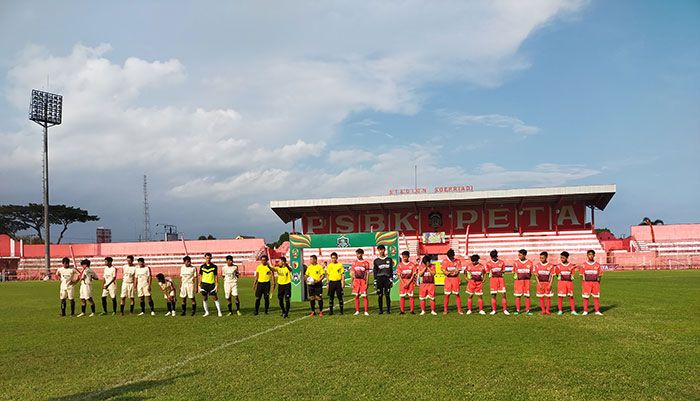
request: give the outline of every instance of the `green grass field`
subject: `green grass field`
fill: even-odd
[[[0,400],[48,399],[53,400],[90,399],[131,400],[308,399],[319,400],[380,399],[698,399],[700,395],[700,321],[700,271],[639,271],[606,274],[602,285],[603,316],[479,316],[460,316],[453,312],[447,316],[382,315],[306,318],[308,304],[293,303],[291,319],[281,320],[275,298],[271,315],[252,316],[253,299],[248,279],[241,284],[244,317],[164,317],[165,303],[154,285],[158,317],[114,316],[86,318],[59,318],[58,283],[16,282],[0,284]],[[377,308],[374,297],[369,306]]]

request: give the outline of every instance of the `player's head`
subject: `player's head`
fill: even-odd
[[[284,266],[286,266],[288,262],[287,261],[286,257],[285,256],[281,256],[279,259],[280,263]]]
[[[208,263],[210,262],[212,258],[212,254],[208,252],[204,254],[205,262]]]
[[[338,259],[338,254],[335,252],[333,252],[330,254],[331,260],[334,263],[336,263]]]
[[[564,251],[560,253],[560,259],[562,263],[566,263],[568,262],[569,254],[567,251]]]
[[[317,264],[318,259],[316,255],[311,255],[310,258],[311,264]]]
[[[105,257],[104,261],[107,266],[112,266],[113,260],[113,258],[111,257]]]
[[[446,256],[450,259],[454,259],[455,255],[455,251],[453,249],[449,249],[446,253]]]
[[[137,259],[137,262],[140,267],[144,267],[145,265],[145,259],[141,257]]]
[[[479,263],[480,257],[478,254],[475,254],[471,255],[470,259],[473,264],[476,265]]]
[[[165,277],[163,273],[158,273],[156,276],[157,281],[160,283],[165,283]]]
[[[268,261],[269,260],[267,255],[262,255],[260,258],[261,264],[266,265],[267,265]]]
[[[495,250],[490,251],[490,253],[489,254],[492,259],[495,260],[498,258],[498,254],[497,250],[493,249]]]
[[[134,261],[134,257],[133,255],[129,255],[126,257],[127,263],[128,265],[132,265]]]
[[[81,266],[85,267],[89,267],[91,263],[89,259],[83,259],[80,264],[81,264]]]
[[[361,248],[360,248],[356,250],[356,256],[358,259],[362,259],[364,254],[364,250]]]
[[[186,266],[191,266],[191,258],[190,256],[186,256],[182,258],[185,265]]]
[[[527,254],[527,250],[523,249],[520,249],[518,252],[518,256],[520,260],[525,260]]]
[[[543,263],[547,262],[548,257],[548,253],[544,251],[539,254],[540,262]]]
[[[376,248],[380,255],[380,256],[384,256],[386,249],[384,245],[378,245],[377,248]]]
[[[61,262],[64,268],[66,268],[68,267],[70,263],[70,259],[66,257],[64,257],[63,259],[62,257],[62,262]]]
[[[408,262],[410,257],[410,252],[406,250],[401,253],[401,254],[403,262]]]
[[[595,251],[593,250],[588,250],[587,253],[587,257],[588,261],[593,262],[595,257]]]
[[[225,258],[226,262],[228,266],[232,266],[234,264],[233,261],[233,256],[231,255],[227,255]]]
[[[426,255],[422,257],[421,262],[423,265],[428,266],[431,264],[431,257],[428,255]]]

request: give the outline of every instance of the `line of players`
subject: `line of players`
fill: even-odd
[[[536,282],[536,294],[540,301],[540,309],[544,315],[550,315],[553,278],[557,276],[558,314],[563,314],[563,300],[568,297],[571,314],[577,315],[574,300],[574,275],[578,271],[582,278],[583,315],[588,315],[588,299],[593,297],[595,314],[600,316],[600,289],[601,267],[595,260],[595,251],[587,251],[587,261],[580,265],[568,262],[569,252],[561,252],[559,264],[549,264],[547,251],[539,254],[539,262],[535,263],[527,259],[527,251],[522,249],[512,264],[514,277],[515,315],[521,313],[521,299],[525,298],[525,313],[531,316],[530,285],[533,277]],[[498,258],[497,250],[490,251],[490,260],[482,265],[479,255],[472,255],[464,267],[451,248],[441,262],[441,268],[445,276],[443,315],[448,313],[451,295],[455,295],[455,301],[458,313],[463,314],[460,292],[462,271],[467,280],[467,314],[472,314],[473,296],[477,296],[478,312],[485,315],[483,301],[483,283],[488,275],[491,298],[491,315],[497,314],[497,294],[501,294],[502,313],[509,315],[505,285],[506,263]],[[421,315],[426,314],[426,303],[430,304],[430,313],[435,315],[435,269],[429,256],[424,256],[419,263],[411,262],[409,251],[404,251],[395,270],[398,277],[400,314],[406,313],[405,299],[409,299],[409,313],[415,313],[415,287],[418,282]],[[314,254],[304,273],[312,317],[318,315],[323,316],[323,280],[328,281],[329,314],[334,314],[334,300],[338,300],[340,313],[344,314],[343,290],[345,286],[344,266],[339,261],[335,251],[325,269]],[[198,274],[189,256],[184,257],[180,273],[181,283],[182,315],[186,315],[187,299],[191,301],[192,315],[196,313],[195,287],[203,297],[204,316],[209,316],[208,297],[213,297],[218,316],[222,316],[218,295],[218,267],[211,262],[212,255],[208,252]],[[264,300],[264,313],[268,314],[270,293],[277,285],[279,303],[283,318],[289,316],[291,292],[291,269],[283,256],[276,266],[269,265],[267,256],[262,256],[254,274],[253,289],[255,293],[255,316]],[[70,301],[71,315],[74,315],[73,285],[80,281],[81,316],[85,316],[87,303],[91,308],[90,317],[95,313],[91,282],[98,279],[87,259],[81,262],[81,270],[71,268],[69,258],[64,258],[57,274],[61,282],[60,291],[61,315],[66,316],[66,300]],[[155,315],[151,291],[152,272],[141,257],[134,266],[134,256],[128,256],[124,266],[121,292],[120,315],[124,314],[126,299],[130,299],[130,313],[134,311],[134,293],[139,297],[142,316],[146,313],[145,306],[148,302],[151,315]],[[380,245],[376,248],[379,254],[372,267],[380,314],[392,312],[390,293],[394,271],[393,259],[387,256],[385,247]],[[355,315],[360,315],[360,299],[363,303],[365,316],[369,314],[367,297],[370,267],[362,249],[358,249],[351,267],[352,291],[355,303]],[[222,270],[225,297],[228,301],[229,315],[233,315],[233,302],[236,307],[236,314],[241,316],[238,292],[239,269],[229,254]],[[111,257],[106,257],[104,269],[102,299],[103,314],[107,314],[107,297],[111,297],[113,314],[116,314],[116,271]],[[156,278],[166,300],[169,316],[176,316],[176,289],[172,280],[159,273]]]
[[[577,315],[574,299],[574,277],[577,270],[582,278],[583,315],[588,315],[589,298],[593,298],[595,315],[600,315],[600,280],[603,272],[600,264],[595,261],[595,250],[587,251],[587,261],[580,265],[569,262],[569,253],[565,251],[560,254],[560,264],[553,264],[548,261],[548,252],[541,252],[537,263],[527,260],[527,250],[521,249],[516,260],[512,263],[514,279],[515,315],[521,314],[521,298],[525,298],[525,314],[531,315],[530,289],[532,278],[536,280],[536,295],[540,301],[540,307],[543,315],[550,315],[553,281],[557,276],[558,315],[563,315],[563,300],[568,297],[571,314]],[[482,264],[479,255],[472,255],[464,267],[460,259],[455,258],[455,253],[451,248],[441,262],[441,269],[445,277],[443,315],[448,313],[451,295],[455,296],[457,312],[463,314],[460,292],[462,271],[467,281],[467,314],[472,314],[473,296],[477,296],[478,314],[486,315],[483,304],[484,282],[488,276],[491,299],[491,315],[497,314],[497,298],[500,293],[503,313],[509,315],[505,285],[506,263],[498,258],[498,251],[490,251],[490,260]],[[415,289],[417,282],[421,316],[426,314],[426,302],[430,307],[430,313],[436,316],[435,301],[435,283],[436,269],[430,256],[424,256],[419,263],[411,262],[409,251],[404,251],[396,268],[398,278],[400,315],[406,313],[406,299],[409,299],[409,313],[415,314]],[[311,264],[307,267],[305,277],[309,290],[311,315],[316,316],[315,304],[319,303],[319,316],[323,316],[322,280],[327,277],[330,302],[330,314],[333,314],[333,298],[338,297],[340,304],[340,313],[343,314],[343,289],[345,282],[342,264],[337,262],[337,254],[333,252],[324,276],[323,268],[318,265],[316,256],[311,256]],[[392,285],[393,260],[386,256],[384,247],[380,245],[377,249],[379,253],[373,264],[374,284],[377,291],[379,314],[384,314],[384,302],[387,313],[391,313],[390,289]],[[363,249],[357,249],[356,260],[351,264],[352,292],[355,298],[355,315],[360,315],[360,299],[364,300],[364,314],[369,315],[367,294],[370,266],[368,261],[364,260]]]
[[[205,263],[200,266],[199,271],[192,265],[190,256],[183,257],[183,265],[180,270],[181,287],[180,291],[182,316],[186,315],[188,298],[190,300],[192,317],[196,312],[195,288],[202,294],[203,300],[204,317],[209,315],[208,302],[209,295],[213,298],[218,316],[222,316],[221,306],[218,299],[218,267],[211,262],[212,257],[211,253],[205,253]],[[74,286],[80,281],[79,297],[81,302],[81,312],[78,317],[86,316],[86,306],[90,304],[90,317],[95,316],[95,305],[92,294],[92,282],[99,277],[90,267],[91,263],[89,259],[81,260],[80,269],[70,266],[69,258],[62,258],[62,266],[56,272],[60,285],[59,293],[61,316],[66,316],[67,303],[70,302],[71,317],[75,315]],[[135,265],[133,256],[127,256],[126,263],[122,269],[122,280],[119,312],[123,317],[127,299],[130,299],[130,313],[134,314],[135,296],[139,298],[141,310],[139,316],[146,315],[146,304],[148,304],[151,315],[155,315],[151,289],[153,276],[150,267],[146,266],[144,258],[138,258]],[[234,313],[232,303],[235,302],[237,316],[241,314],[238,293],[238,281],[239,273],[238,266],[233,263],[233,257],[229,254],[222,270],[225,297],[228,301],[229,316]],[[111,257],[106,257],[103,273],[102,294],[102,316],[107,314],[107,298],[111,298],[113,315],[117,314],[117,270]],[[166,316],[176,316],[176,286],[170,278],[158,273],[155,277],[164,296],[168,311]]]

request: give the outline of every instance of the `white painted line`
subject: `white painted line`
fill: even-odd
[[[269,333],[310,317],[309,313],[301,317],[248,336],[243,338],[224,343],[214,348],[185,359],[173,365],[165,366],[141,377],[137,380],[131,380],[87,394],[73,399],[77,400],[82,400],[97,397],[116,388],[136,383],[142,381],[151,379],[172,369],[174,369],[207,357],[212,354],[227,348],[247,341]],[[354,301],[354,297],[342,303],[345,304]],[[325,308],[324,311],[329,311],[329,308]]]

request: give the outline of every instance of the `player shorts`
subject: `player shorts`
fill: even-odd
[[[561,297],[571,297],[574,295],[573,288],[573,282],[571,281],[565,281],[559,280],[557,284],[557,288],[558,296]]]
[[[376,285],[378,293],[388,293],[390,290],[393,284],[391,278],[386,276],[380,276],[376,278]]]
[[[210,295],[215,296],[217,295],[216,290],[216,285],[213,283],[201,283],[200,287],[200,292],[204,295]]]
[[[445,277],[444,280],[444,294],[446,295],[453,294],[457,294],[458,296],[460,289],[460,278],[458,277]]]
[[[280,299],[291,298],[291,283],[287,283],[289,284],[282,284],[278,285],[278,298]]]
[[[343,293],[343,288],[342,281],[338,280],[339,281],[328,281],[328,295],[334,294],[339,297],[342,297]]]
[[[180,294],[180,298],[184,299],[187,298],[194,299],[195,297],[194,285],[193,283],[189,283],[189,284],[186,283],[181,285]]]
[[[490,294],[494,295],[498,293],[504,294],[506,293],[505,282],[504,277],[491,277],[489,283]]]
[[[594,298],[599,298],[600,294],[600,283],[596,281],[582,281],[582,298],[588,298],[592,296]]]
[[[477,295],[479,296],[483,295],[483,281],[480,281],[468,280],[467,286],[466,293],[470,295]]]
[[[552,297],[553,295],[552,290],[552,286],[550,282],[537,282],[536,285],[536,296],[539,297]]]
[[[144,286],[138,286],[137,289],[137,293],[138,297],[152,296],[151,295],[151,287],[150,285],[146,285]]]
[[[87,299],[92,298],[92,289],[90,285],[86,285],[82,284],[79,291],[80,295],[80,299]]]
[[[169,293],[164,293],[164,299],[167,299],[165,300],[172,298],[174,299],[176,295],[176,291],[174,290]]]
[[[224,284],[225,298],[227,299],[233,296],[234,297],[238,296],[238,281],[228,282],[225,281]]]
[[[435,291],[436,287],[434,283],[421,283],[419,287],[419,299],[424,300],[424,299],[428,299],[432,300],[435,299]]]
[[[107,288],[103,288],[101,297],[105,297],[109,296],[112,299],[116,297],[116,284],[112,283]]]
[[[356,296],[360,296],[365,297],[367,296],[367,279],[356,278],[353,280],[352,287],[352,294]]]
[[[74,287],[73,285],[69,285],[61,284],[59,292],[59,299],[62,300],[66,299],[73,300],[74,298],[73,291]]]
[[[517,278],[514,282],[514,296],[518,297],[520,296],[524,296],[529,297],[530,295],[530,280],[517,280]]]
[[[134,298],[134,284],[132,283],[122,283],[121,292],[121,298]]]
[[[414,282],[413,280],[408,282],[408,288],[404,287],[405,283],[399,282],[399,296],[402,297],[414,297],[415,281]]]
[[[323,286],[321,282],[311,285],[307,285],[308,296],[311,297],[321,297],[322,295]]]

